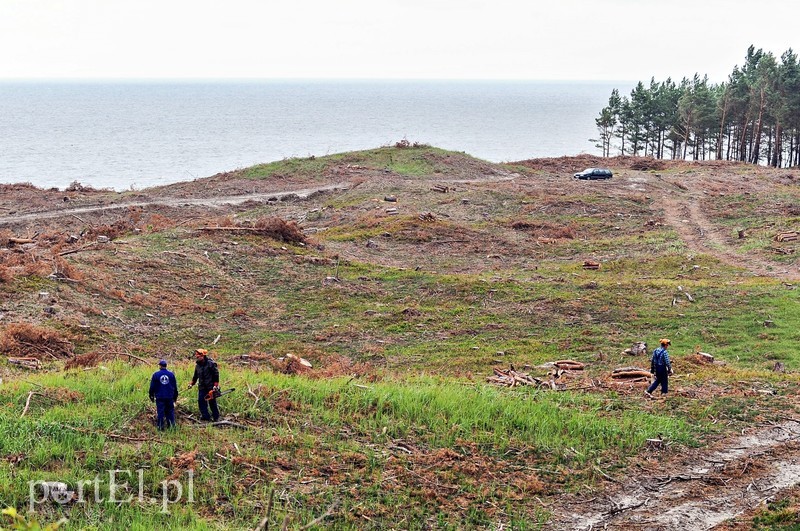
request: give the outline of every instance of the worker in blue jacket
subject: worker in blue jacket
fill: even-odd
[[[652,393],[660,383],[662,396],[668,394],[668,376],[674,374],[669,356],[668,348],[671,344],[670,340],[665,338],[660,340],[660,346],[653,351],[651,359],[651,372],[656,378],[645,392],[646,397],[652,398]]]
[[[175,426],[174,404],[178,398],[178,390],[176,377],[171,371],[167,370],[167,361],[162,359],[159,363],[160,370],[154,373],[151,379],[149,394],[150,400],[156,402],[157,412],[157,425],[159,430]]]

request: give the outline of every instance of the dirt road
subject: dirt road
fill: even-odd
[[[724,232],[709,221],[703,213],[699,194],[689,191],[682,194],[667,193],[662,196],[660,203],[663,207],[665,221],[674,227],[688,247],[695,252],[708,254],[730,265],[751,271],[754,275],[779,278],[794,281],[800,280],[800,271],[796,268],[784,268],[766,262],[750,255],[736,252],[728,242]]]
[[[70,216],[77,216],[89,213],[121,209],[151,207],[155,206],[172,207],[198,206],[212,208],[228,205],[236,205],[248,202],[267,202],[285,199],[290,197],[305,198],[315,193],[346,189],[350,187],[350,183],[336,183],[323,186],[286,191],[263,193],[254,193],[242,195],[214,196],[195,198],[180,198],[168,197],[145,201],[123,201],[112,204],[98,204],[72,208],[64,208],[0,217],[0,226],[8,226],[35,221]]]
[[[549,529],[648,529],[653,530],[694,531],[711,529],[725,521],[769,501],[780,491],[800,483],[800,421],[788,421],[783,424],[747,430],[744,435],[716,449],[693,455],[676,464],[667,463],[641,476],[611,487],[610,493],[586,502],[578,495],[556,510]],[[656,458],[661,450],[651,450]]]

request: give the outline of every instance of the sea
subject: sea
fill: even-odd
[[[595,120],[615,87],[624,95],[633,87],[633,82],[435,81],[300,81],[0,81],[0,183],[30,183],[41,188],[64,188],[73,183],[119,191],[136,190],[193,179],[263,163],[297,157],[318,156],[387,146],[405,140],[462,152],[492,162],[509,162],[535,158],[599,153],[592,138],[598,137]]]

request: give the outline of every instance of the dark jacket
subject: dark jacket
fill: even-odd
[[[219,372],[216,363],[210,357],[205,357],[204,361],[197,361],[192,381],[193,386],[196,382],[200,391],[210,391],[219,381]]]
[[[663,347],[659,347],[653,351],[651,361],[651,373],[655,373],[658,369],[669,371],[671,370],[671,361],[667,349]]]
[[[163,368],[153,374],[150,385],[149,392],[149,396],[151,400],[156,399],[170,399],[175,402],[178,398],[178,390],[176,377],[173,373],[165,368]]]

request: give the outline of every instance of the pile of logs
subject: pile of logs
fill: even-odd
[[[37,358],[31,357],[9,357],[7,361],[11,364],[20,366],[28,369],[37,370],[41,368],[41,362]]]
[[[615,380],[627,383],[630,383],[642,381],[649,381],[651,378],[651,373],[644,369],[636,367],[623,367],[612,370],[611,378]]]
[[[536,387],[554,390],[563,390],[567,388],[562,384],[556,384],[554,380],[546,380],[531,376],[527,373],[516,371],[512,365],[509,369],[505,369],[494,368],[492,376],[487,377],[487,382],[508,387],[527,386],[531,385]]]
[[[435,184],[430,190],[442,193],[446,193],[451,189],[447,186],[438,184]]]
[[[428,213],[421,214],[418,216],[421,221],[430,222],[435,222],[436,220],[436,216],[432,213],[428,212]]]
[[[600,267],[600,263],[596,261],[588,260],[586,260],[583,265],[583,269],[598,270]]]
[[[790,232],[785,232],[777,234],[774,239],[779,242],[797,241],[798,237],[798,234],[795,230]]]
[[[527,373],[516,371],[512,365],[509,369],[505,369],[493,368],[493,376],[486,377],[488,382],[508,387],[512,387],[529,385],[533,385],[537,386],[542,384],[543,380],[532,377]]]
[[[549,374],[548,379],[532,377],[528,373],[517,371],[512,364],[509,369],[504,369],[494,368],[492,376],[487,377],[487,382],[509,387],[525,386],[532,385],[537,387],[555,390],[562,390],[566,389],[566,385],[562,383],[557,384],[555,380],[565,375],[569,375],[574,371],[581,371],[585,368],[585,364],[572,360],[560,360],[552,363],[553,369]]]

